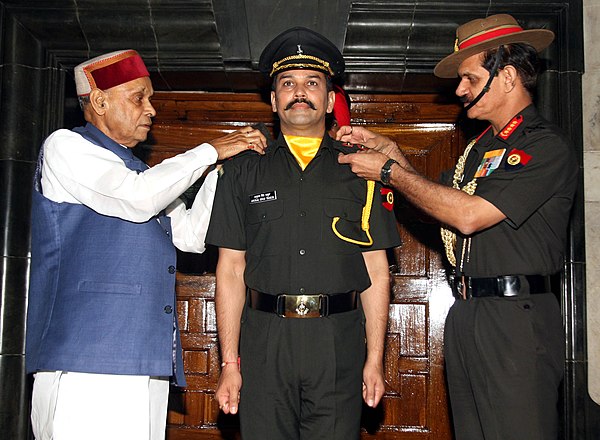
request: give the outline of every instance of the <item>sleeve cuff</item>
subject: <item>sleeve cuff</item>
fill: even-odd
[[[210,160],[209,164],[217,163],[216,162],[218,159],[218,154],[215,148],[211,144],[207,143],[202,143],[190,151],[192,151],[199,157],[206,160]]]

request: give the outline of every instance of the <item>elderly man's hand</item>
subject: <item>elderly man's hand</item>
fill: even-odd
[[[267,146],[267,141],[264,135],[259,130],[249,126],[243,128],[208,142],[217,150],[219,160],[227,159],[243,151],[250,149],[262,154],[263,154]]]

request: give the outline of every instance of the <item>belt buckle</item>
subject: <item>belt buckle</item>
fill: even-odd
[[[465,300],[472,297],[471,292],[470,279],[464,275],[458,276],[455,275],[453,279],[454,285],[454,290],[461,300]]]
[[[508,297],[514,297],[519,296],[521,288],[521,281],[519,277],[515,276],[508,275],[506,276],[501,276],[497,277],[498,291],[502,294],[499,296]]]
[[[312,318],[321,316],[320,309],[322,295],[294,295],[280,294],[277,299],[277,310],[280,311],[279,316],[287,318]]]

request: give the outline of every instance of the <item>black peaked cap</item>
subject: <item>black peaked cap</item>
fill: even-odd
[[[320,34],[307,28],[301,27],[294,27],[283,32],[273,39],[264,49],[259,60],[259,70],[271,77],[282,71],[294,69],[307,69],[321,71],[332,77],[337,77],[344,72],[345,65],[343,57],[338,48],[329,40]]]

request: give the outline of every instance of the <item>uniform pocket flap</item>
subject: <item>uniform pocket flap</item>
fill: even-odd
[[[324,211],[326,216],[332,218],[338,217],[343,220],[354,222],[357,222],[361,220],[363,206],[355,201],[348,199],[330,198],[324,200]]]
[[[270,221],[281,218],[283,215],[283,204],[281,200],[277,200],[277,201],[253,204],[248,207],[247,214],[247,220],[249,224],[255,224]]]

